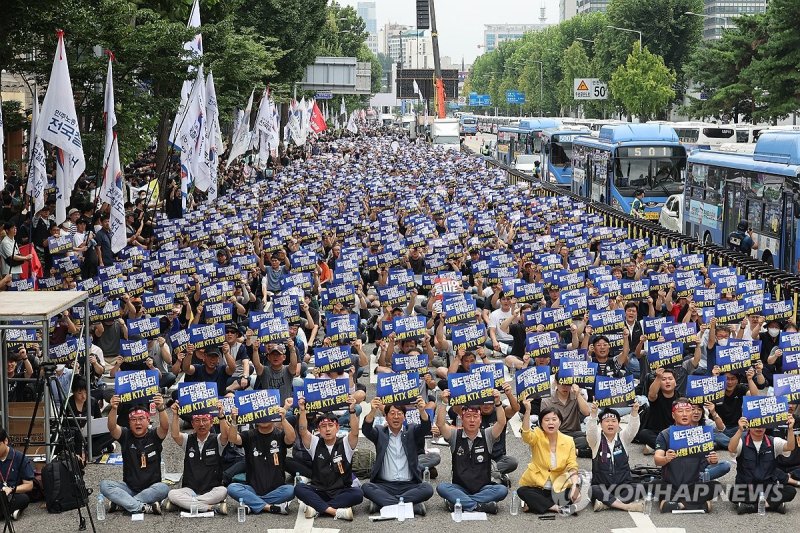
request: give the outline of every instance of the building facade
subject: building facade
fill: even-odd
[[[576,0],[559,0],[559,22],[563,22],[572,18],[577,14],[577,4]]]
[[[485,52],[490,52],[498,47],[502,42],[520,39],[524,33],[535,31],[541,31],[550,25],[548,24],[486,24],[484,31],[484,38],[482,47]]]
[[[576,0],[576,14],[580,14],[596,12],[605,12],[608,6],[609,0]]]
[[[366,43],[369,49],[376,55],[379,51],[379,39],[377,23],[377,13],[376,2],[357,2],[357,13],[365,22],[366,30],[369,34]]]
[[[703,38],[706,40],[713,40],[721,38],[724,29],[735,27],[734,18],[739,16],[759,14],[766,12],[767,0],[705,0],[704,5]]]

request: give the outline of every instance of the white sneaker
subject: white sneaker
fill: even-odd
[[[336,512],[334,519],[339,520],[353,521],[353,513],[352,508],[339,508]]]
[[[310,506],[306,506],[304,513],[305,518],[308,519],[312,519],[317,518],[318,514],[314,508]],[[338,516],[338,512],[337,510],[337,514]]]
[[[599,500],[596,500],[593,507],[594,512],[598,512],[609,509],[609,507]]]

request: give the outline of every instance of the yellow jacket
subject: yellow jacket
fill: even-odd
[[[578,467],[575,444],[573,438],[558,432],[556,448],[556,468],[551,469],[550,446],[548,438],[542,429],[537,427],[533,430],[521,430],[522,440],[530,446],[531,452],[531,459],[518,485],[522,486],[542,488],[549,479],[555,492],[562,492],[571,485],[569,476],[578,471]]]

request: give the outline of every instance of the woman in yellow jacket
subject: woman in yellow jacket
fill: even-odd
[[[557,411],[549,409],[542,410],[539,416],[539,427],[530,430],[531,400],[523,400],[523,404],[525,409],[521,432],[522,440],[531,447],[531,460],[520,480],[517,493],[524,504],[523,511],[539,514],[550,512],[557,512],[563,515],[573,514],[586,505],[581,505],[580,482],[575,444],[572,438],[560,432],[561,416]]]

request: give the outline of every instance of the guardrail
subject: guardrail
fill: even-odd
[[[509,184],[516,184],[523,181],[530,183],[548,196],[567,196],[586,203],[590,211],[602,215],[607,226],[627,229],[629,238],[647,238],[653,246],[666,246],[680,249],[685,253],[703,253],[706,266],[731,266],[736,268],[738,274],[743,275],[748,279],[761,279],[765,281],[767,288],[776,300],[791,300],[793,304],[793,322],[797,324],[798,302],[800,295],[800,276],[778,269],[742,253],[713,244],[705,245],[690,237],[667,229],[654,222],[632,217],[616,210],[610,206],[586,199],[567,190],[532,178],[495,160],[484,156],[488,165],[504,170]],[[464,152],[475,154],[472,150],[464,146]]]

